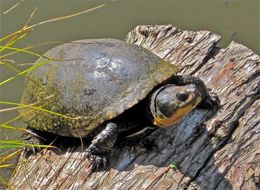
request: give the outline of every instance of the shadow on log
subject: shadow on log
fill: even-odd
[[[162,58],[176,65],[180,68],[181,73],[190,74],[197,76],[204,80],[207,86],[215,91],[221,99],[222,107],[212,120],[206,121],[207,111],[196,109],[185,118],[180,124],[168,129],[158,129],[147,138],[154,139],[158,148],[148,151],[128,146],[116,149],[110,154],[111,168],[100,171],[93,171],[91,165],[88,160],[84,159],[84,151],[79,147],[69,149],[62,154],[57,154],[52,150],[44,150],[39,154],[32,156],[27,160],[20,158],[17,168],[9,182],[12,189],[140,189],[234,189],[257,189],[260,184],[260,167],[259,114],[260,103],[259,99],[260,93],[260,57],[245,46],[232,42],[226,49],[221,49],[216,46],[221,37],[208,31],[182,31],[169,25],[160,26],[138,26],[126,36],[126,41],[140,45],[150,50]],[[177,168],[170,168],[171,164],[175,164]]]

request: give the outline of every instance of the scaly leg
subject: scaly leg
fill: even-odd
[[[24,148],[24,152],[23,155],[26,159],[27,158],[32,154],[34,154],[34,155],[41,150],[41,148],[33,145],[36,145],[45,144],[46,139],[43,137],[42,132],[40,132],[32,128],[28,127],[27,126],[27,131],[22,134],[21,136],[21,140],[23,141],[27,144]]]
[[[106,166],[107,164],[107,160],[106,156],[113,148],[117,139],[118,133],[118,128],[116,124],[111,122],[109,122],[108,124],[107,122],[105,129],[98,134],[92,141],[91,144],[86,151],[86,155],[88,159],[89,159],[96,164],[96,166],[98,169],[101,165]]]

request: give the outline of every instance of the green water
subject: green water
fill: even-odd
[[[245,45],[260,55],[260,0],[146,0],[102,1],[74,0],[24,0],[21,4],[7,14],[1,15],[1,37],[13,32],[21,28],[25,24],[33,10],[37,8],[36,12],[33,16],[31,23],[36,23],[42,21],[67,15],[85,10],[101,4],[106,3],[104,7],[93,12],[64,20],[43,25],[36,28],[22,41],[18,43],[15,47],[26,47],[32,45],[39,45],[43,43],[47,44],[36,47],[32,50],[38,53],[42,53],[59,43],[74,40],[86,38],[102,38],[106,37],[113,38],[124,39],[126,34],[137,25],[146,24],[171,24],[182,29],[193,30],[210,30],[222,36],[222,40],[219,45],[225,47],[233,40]],[[21,96],[23,85],[23,77],[19,77],[14,80],[6,84],[0,86],[0,101],[4,101],[19,102]],[[18,63],[31,63],[38,59],[34,56],[23,53],[9,58],[14,60]],[[2,81],[16,74],[16,73],[4,65],[0,65],[0,76]],[[15,111],[0,112],[0,122],[3,123],[17,116],[16,110]],[[7,10],[19,1],[7,0],[0,0],[1,13]],[[18,138],[16,133],[10,131],[0,129],[0,139],[11,139]],[[26,126],[20,121],[15,121],[9,125],[20,126]],[[25,69],[25,67],[18,67],[19,71]],[[1,109],[9,107],[0,105]]]

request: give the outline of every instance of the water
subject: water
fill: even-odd
[[[260,55],[260,0],[159,0],[144,0],[98,1],[76,0],[25,0],[13,10],[1,17],[1,37],[17,30],[25,24],[33,10],[38,8],[30,23],[34,23],[71,14],[106,3],[106,6],[96,11],[68,19],[39,26],[34,30],[22,41],[18,43],[15,47],[26,47],[32,45],[43,45],[33,48],[34,52],[41,53],[62,42],[87,38],[113,38],[124,39],[127,33],[136,26],[142,24],[171,24],[182,29],[193,30],[209,30],[222,36],[222,40],[219,45],[224,48],[233,40],[245,45]],[[23,77],[19,77],[14,80],[4,85],[0,86],[0,101],[4,101],[19,102],[21,97],[23,85]],[[38,59],[34,56],[23,53],[9,58],[14,60],[18,63],[31,63]],[[0,76],[2,81],[16,74],[16,73],[4,65],[0,65]],[[17,111],[11,111],[0,113],[0,124],[17,116]],[[13,139],[18,138],[18,134],[10,131],[0,129],[0,139]],[[0,0],[1,14],[19,1],[7,0]],[[17,121],[10,124],[16,126],[26,126],[22,121]],[[18,67],[19,70],[23,70],[27,67]],[[9,107],[0,105],[0,109]]]

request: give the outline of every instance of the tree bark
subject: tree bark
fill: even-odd
[[[260,82],[260,57],[243,45],[233,42],[226,49],[221,49],[216,46],[221,37],[208,31],[182,31],[170,25],[161,25],[159,26],[138,26],[126,36],[126,41],[140,45],[148,49],[164,59],[178,66],[181,73],[197,76],[204,80],[207,86],[217,93],[221,101],[222,107],[214,117],[209,120],[205,120],[210,111],[197,109],[192,112],[179,124],[168,129],[158,129],[147,138],[155,140],[157,148],[150,150],[141,149],[134,146],[117,147],[110,155],[111,166],[107,169],[94,172],[89,161],[84,158],[84,150],[80,147],[69,149],[59,154],[52,150],[44,150],[40,153],[27,159],[20,158],[17,168],[9,182],[12,189],[135,189],[203,189],[207,190],[220,189],[257,189],[260,185],[260,120],[259,115],[260,109]],[[169,165],[174,164],[176,168]]]

